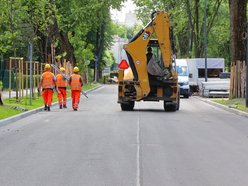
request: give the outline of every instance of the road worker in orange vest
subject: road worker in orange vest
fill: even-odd
[[[57,95],[59,104],[59,108],[61,109],[63,108],[67,108],[66,103],[67,100],[66,95],[66,88],[67,84],[66,79],[62,74],[57,74],[56,77],[56,85],[59,91]],[[65,76],[65,72],[66,72],[65,68],[61,67],[60,70]]]
[[[41,79],[40,83],[38,87],[38,91],[40,91],[41,86],[42,88],[42,95],[45,107],[44,106],[44,110],[46,110],[50,111],[50,108],[52,103],[53,93],[53,89],[56,88],[56,79],[54,75],[51,71],[51,66],[48,64],[45,65],[45,70],[41,77]],[[58,90],[57,91],[58,93]]]
[[[81,76],[78,74],[79,70],[79,68],[78,67],[74,67],[73,72],[74,72],[70,78],[68,83],[69,83],[71,89],[72,105],[74,111],[77,111],[79,102],[80,101],[80,97],[83,85],[83,81]]]

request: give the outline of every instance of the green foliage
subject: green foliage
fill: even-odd
[[[237,99],[222,99],[214,100],[212,101],[229,107],[230,108],[240,110],[248,113],[248,108],[246,108],[245,99],[239,98],[235,98]]]
[[[66,56],[67,54],[67,52],[63,52],[63,53],[56,56],[54,57],[57,59],[61,59],[61,58]]]
[[[137,12],[138,14],[138,18],[142,20],[145,25],[150,19],[152,12],[158,10],[165,10],[169,13],[171,26],[173,26],[177,51],[177,58],[196,57],[203,57],[204,51],[203,43],[204,37],[203,38],[204,12],[204,0],[198,0],[188,1],[190,0],[180,1],[174,0],[168,1],[138,0],[134,0],[138,8]],[[229,66],[230,62],[230,53],[229,49],[230,39],[230,32],[229,23],[230,21],[228,1],[226,0],[208,0],[207,3],[207,17],[208,49],[208,57],[224,57],[227,65]]]
[[[230,65],[231,67],[230,60],[231,62],[230,55],[231,51],[230,50],[230,19],[228,15],[229,15],[228,4],[223,4],[220,8],[218,16],[216,21],[218,22],[212,29],[210,33],[209,31],[208,38],[208,53],[209,57],[214,57],[219,56],[217,57],[225,58],[225,64],[227,69],[230,70]]]
[[[0,0],[0,49],[0,53],[6,53],[10,51],[10,50],[15,53],[16,52],[16,48],[15,44],[20,34],[20,31],[21,19],[23,16],[22,8],[20,8],[21,6],[21,1],[19,0],[10,0],[8,1],[4,0]]]
[[[12,48],[12,41],[15,36],[15,35],[11,33],[8,31],[2,31],[4,32],[0,33],[0,53],[5,53]]]
[[[79,69],[85,69],[88,61],[96,59],[96,55],[99,58],[100,66],[105,66],[103,58],[104,51],[108,49],[111,45],[113,40],[112,37],[115,33],[111,22],[110,15],[110,7],[119,8],[121,3],[124,0],[111,1],[113,0],[107,0],[103,1],[99,0],[87,0],[83,1],[75,0],[70,1],[61,1],[55,2],[58,8],[58,12],[56,16],[59,26],[61,30],[68,33],[69,40],[72,45],[74,50],[73,55],[75,56],[77,65],[82,68]]]
[[[6,53],[5,57],[7,58],[11,56],[27,56],[27,46],[29,43],[33,43],[34,54],[33,58],[42,62],[47,62],[49,53],[51,55],[51,45],[55,46],[55,58],[60,59],[65,58],[83,69],[87,66],[87,62],[97,57],[99,58],[100,66],[104,66],[106,61],[103,57],[105,51],[109,49],[113,41],[112,36],[116,33],[113,28],[110,17],[110,8],[115,8],[119,9],[123,0],[83,0],[85,1],[75,0],[52,1],[44,0],[0,0],[0,53]]]
[[[3,83],[4,82],[0,81],[0,92],[3,88]]]
[[[124,25],[121,25],[112,23],[113,34],[116,35],[117,35],[121,38],[125,38],[130,39],[140,31],[143,27],[143,25],[139,24],[137,24],[132,27],[128,27]]]
[[[119,36],[121,38],[127,38],[127,27],[125,25],[121,25],[112,23],[111,22],[113,31],[114,34]]]
[[[108,50],[106,50],[103,55],[103,62],[104,66],[109,67],[110,67],[115,63],[115,59],[114,58],[113,53]]]

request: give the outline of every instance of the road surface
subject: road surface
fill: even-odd
[[[136,104],[134,112],[122,112],[117,102],[117,86],[105,86],[98,90],[89,94],[89,99],[82,97],[79,109],[76,113],[71,108],[65,109],[52,108],[52,112],[42,112],[8,125],[0,127],[0,185],[9,186],[90,186],[224,186],[248,186],[248,118],[241,117],[207,104],[193,97],[186,99],[181,99],[181,109],[177,112],[163,112],[163,102],[140,102]]]

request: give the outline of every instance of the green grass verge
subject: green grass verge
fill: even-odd
[[[28,96],[24,98],[25,99],[20,101],[22,102],[16,103],[16,102],[14,98],[10,99],[5,99],[3,100],[4,104],[4,106],[0,106],[0,120],[3,119],[19,114],[28,110],[32,110],[43,106],[43,100],[41,96],[38,96],[36,93],[35,97],[36,98],[32,100],[32,105],[30,105],[30,97]],[[83,90],[85,91],[89,90],[98,86],[98,84],[88,84],[83,86]],[[57,102],[57,95],[56,92],[53,96],[53,102]],[[67,91],[67,97],[71,97],[71,93],[69,89]]]
[[[248,113],[248,108],[246,108],[245,103],[245,99],[219,99],[217,100],[211,100],[214,102],[228,106],[228,107],[243,111]]]

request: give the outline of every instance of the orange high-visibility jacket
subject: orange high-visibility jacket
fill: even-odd
[[[54,74],[51,72],[44,72],[42,75],[42,81],[43,79],[42,83],[42,87],[45,88],[49,88],[53,89],[55,86],[54,82],[55,78]]]
[[[70,84],[71,90],[80,90],[81,92],[82,87],[82,83],[80,82],[81,76],[77,74],[73,74],[71,77],[71,83]]]
[[[62,74],[58,74],[57,76],[56,74],[56,83],[57,87],[66,87],[66,80],[63,76]]]

